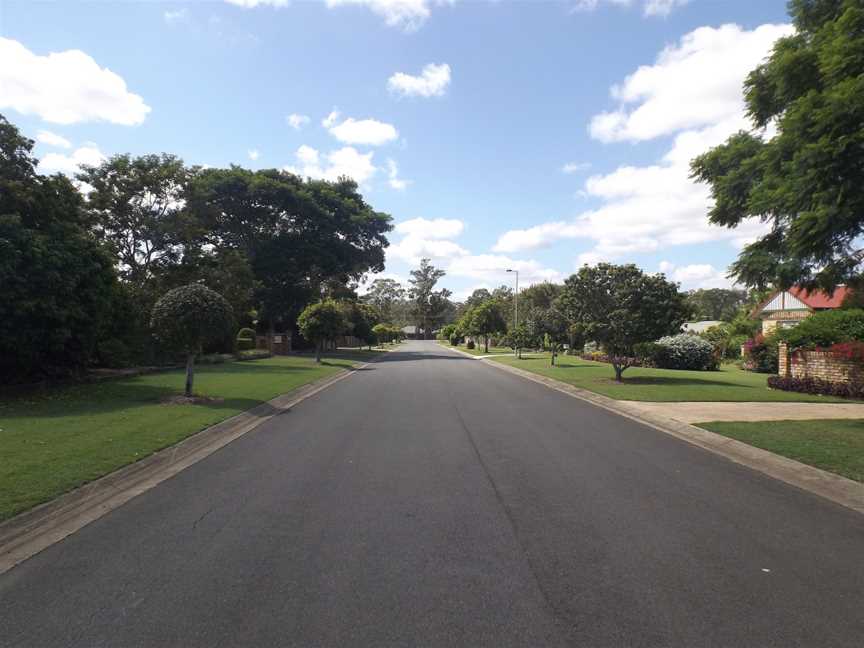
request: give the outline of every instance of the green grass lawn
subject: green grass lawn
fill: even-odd
[[[113,381],[64,387],[32,395],[0,400],[0,519],[4,519],[171,445],[207,427],[302,385],[332,374],[377,354],[368,352],[340,352],[325,355],[320,366],[310,357],[279,357],[196,367],[195,393],[224,400],[205,404],[166,405],[161,402],[168,396],[182,392],[185,372],[178,370]]]
[[[790,421],[736,422],[721,422],[699,423],[698,426],[725,436],[864,483],[864,420],[795,420]]]
[[[560,366],[550,367],[547,353],[545,357],[517,359],[513,357],[499,357],[492,360],[554,378],[578,387],[620,400],[651,401],[728,401],[849,402],[841,399],[767,389],[767,375],[744,371],[728,364],[719,371],[686,371],[642,368],[635,367],[625,370],[623,383],[615,383],[612,365],[583,360],[572,356],[559,356]]]

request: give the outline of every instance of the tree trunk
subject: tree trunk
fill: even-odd
[[[315,359],[316,363],[320,363],[321,361],[321,345],[322,345],[321,341],[317,341],[315,345]]]
[[[554,367],[555,365],[555,358],[556,356],[554,347],[552,347],[550,356],[551,364],[550,366]]]
[[[187,397],[191,397],[193,393],[194,367],[195,354],[192,353],[187,354],[186,369],[185,390],[184,392]]]
[[[622,375],[625,367],[621,366],[617,364],[612,364],[615,372],[615,380],[618,382],[623,382]]]
[[[489,340],[488,335],[484,335],[484,353],[487,354],[489,353]]]

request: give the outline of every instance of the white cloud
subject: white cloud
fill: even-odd
[[[260,152],[256,149],[252,149],[247,152],[247,154],[250,160],[254,161],[258,159],[260,155]]]
[[[71,148],[71,142],[62,136],[47,130],[39,130],[36,136],[37,141],[48,146],[63,148]]]
[[[300,130],[304,126],[310,122],[310,118],[306,115],[296,113],[292,113],[286,117],[286,120],[291,127],[296,130]]]
[[[562,168],[562,172],[566,174],[573,174],[588,169],[592,166],[590,162],[583,162],[579,163],[575,162],[569,162],[564,164]]]
[[[166,23],[173,25],[185,21],[188,17],[188,10],[184,8],[185,9],[172,10],[168,10],[164,11],[163,16]]]
[[[464,230],[464,222],[458,219],[446,219],[442,218],[434,219],[426,219],[421,217],[397,223],[394,230],[398,233],[419,238],[441,240],[458,238]]]
[[[444,261],[469,254],[469,251],[452,241],[439,239],[426,239],[416,236],[409,235],[397,242],[390,245],[385,252],[388,259],[396,259],[412,265],[418,264],[422,258],[429,258],[436,262]]]
[[[72,50],[40,56],[30,51],[17,41],[0,37],[0,109],[11,108],[25,115],[35,114],[46,121],[61,124],[69,124],[91,121],[105,121],[125,125],[139,125],[151,110],[139,95],[129,92],[123,79],[109,69],[100,67],[91,57],[79,50]]]
[[[70,155],[52,152],[46,155],[40,160],[38,167],[39,172],[45,174],[60,172],[70,176],[74,175],[79,169],[80,165],[97,165],[103,162],[107,158],[98,148],[95,144],[89,143],[73,151]]]
[[[396,161],[391,158],[388,158],[387,163],[388,183],[390,187],[398,191],[404,191],[410,183],[411,181],[400,178],[398,168]]]
[[[397,72],[388,79],[387,88],[396,95],[409,96],[431,97],[444,95],[451,80],[451,70],[448,64],[436,64],[430,63],[425,66],[419,76],[414,76],[401,72]]]
[[[647,0],[644,4],[644,14],[647,16],[668,16],[675,8],[682,7],[687,4],[688,4],[689,0]]]
[[[431,7],[435,5],[452,4],[454,0],[326,0],[326,4],[330,9],[342,6],[361,6],[366,7],[383,18],[388,26],[399,28],[407,32],[415,31],[421,27],[431,14]]]
[[[306,145],[301,145],[295,153],[297,166],[288,165],[282,168],[287,171],[303,176],[334,181],[343,176],[351,177],[359,184],[363,184],[373,176],[377,170],[372,161],[373,153],[361,153],[352,147],[344,147],[326,154],[322,164],[322,157],[318,150]]]
[[[612,95],[621,105],[615,110],[598,114],[592,120],[589,127],[590,136],[605,142],[620,141],[644,141],[684,129],[705,127],[743,113],[742,84],[747,74],[767,55],[778,38],[792,33],[792,26],[767,24],[749,32],[732,23],[717,28],[701,27],[685,35],[678,44],[668,47],[661,52],[654,65],[640,67],[620,84],[612,87]]]
[[[340,111],[338,109],[334,108],[322,121],[321,123],[323,127],[329,129],[337,122],[341,115]]]
[[[340,141],[347,144],[374,145],[381,145],[394,140],[398,138],[398,132],[395,127],[389,124],[372,119],[355,120],[354,118],[348,118],[337,124],[331,123],[328,129],[331,134]],[[329,117],[324,121],[330,121]]]
[[[640,140],[675,134],[670,149],[654,164],[643,166],[622,166],[608,174],[596,174],[585,180],[585,197],[598,199],[601,205],[570,220],[544,223],[531,228],[506,232],[500,237],[494,249],[503,253],[545,247],[563,239],[583,239],[593,242],[593,248],[580,255],[578,261],[591,263],[657,251],[672,246],[724,242],[738,249],[767,231],[767,226],[753,219],[732,230],[711,225],[706,218],[712,201],[708,187],[689,179],[689,163],[693,157],[723,142],[730,134],[749,127],[741,98],[744,76],[764,58],[775,39],[790,32],[789,27],[769,25],[750,31],[727,25],[716,29],[702,28],[684,36],[678,46],[665,49],[653,67],[642,67],[612,93],[636,105],[616,113],[617,125],[594,135],[610,140],[625,139]],[[697,74],[693,69],[694,61],[702,66]],[[731,79],[729,69],[733,68],[737,76]]]
[[[660,261],[659,270],[672,280],[681,284],[682,289],[730,288],[734,285],[725,275],[723,271],[716,268],[710,264],[692,264],[679,267],[669,261]]]
[[[478,255],[466,254],[453,259],[446,268],[447,274],[457,277],[467,277],[499,284],[507,276],[506,269],[514,269],[519,271],[520,286],[526,286],[543,281],[558,282],[563,279],[561,273],[556,270],[544,267],[535,260],[517,260],[501,255],[484,254]]]
[[[641,4],[644,16],[666,16],[674,9],[688,4],[689,0],[641,0]],[[636,3],[632,0],[576,0],[571,6],[572,12],[588,12],[596,10],[602,5],[613,5],[621,7],[628,7]]]
[[[255,8],[259,6],[267,6],[279,8],[288,6],[290,4],[290,0],[225,0],[227,3],[244,8]]]

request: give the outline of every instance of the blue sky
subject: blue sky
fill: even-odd
[[[757,222],[731,232],[706,225],[707,191],[687,180],[687,160],[747,125],[740,101],[740,81],[789,29],[784,0],[573,0],[554,2],[379,0],[156,2],[31,2],[0,0],[0,111],[37,142],[42,171],[74,173],[75,165],[116,153],[172,152],[193,164],[289,168],[303,174],[328,177],[344,172],[356,177],[374,208],[391,213],[396,223],[385,274],[404,280],[421,255],[449,270],[444,282],[459,298],[477,287],[513,282],[503,269],[518,267],[524,284],[545,279],[561,280],[587,261],[635,262],[649,272],[661,270],[687,288],[729,285],[723,274],[741,246],[762,230]]]

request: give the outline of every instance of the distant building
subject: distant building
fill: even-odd
[[[401,330],[407,339],[423,339],[423,332],[421,328],[413,325],[403,326]]]
[[[708,320],[703,321],[685,322],[682,326],[682,331],[686,333],[691,333],[696,334],[701,333],[710,328],[724,323],[722,321]]]
[[[752,317],[762,319],[762,333],[766,335],[777,327],[790,328],[817,311],[830,310],[839,308],[850,291],[848,287],[842,285],[836,287],[834,291],[830,294],[820,290],[809,291],[799,286],[793,286],[787,290],[776,290],[753,311]]]

